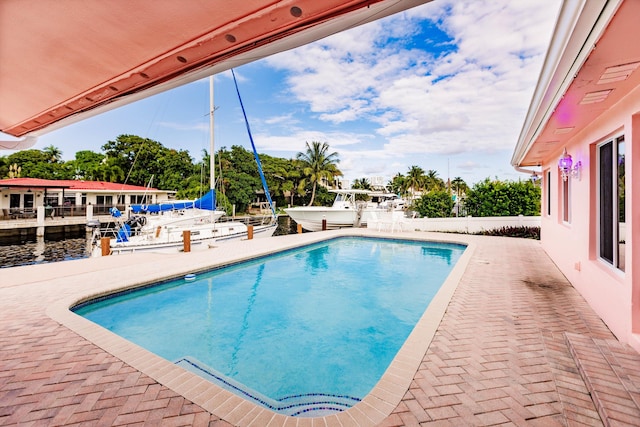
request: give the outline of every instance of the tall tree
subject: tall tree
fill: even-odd
[[[97,175],[100,180],[108,182],[117,182],[122,183],[125,179],[125,172],[118,163],[116,159],[112,157],[104,157],[97,171]]]
[[[167,149],[160,143],[150,139],[132,135],[119,135],[115,140],[109,141],[101,147],[107,157],[114,159],[115,164],[121,168],[125,173],[125,179],[128,184],[144,186],[148,184],[152,176],[158,177],[163,171],[160,166],[159,159]]]
[[[424,184],[425,188],[429,191],[434,191],[441,190],[445,189],[445,184],[443,180],[439,177],[437,171],[433,170],[428,170],[424,176]]]
[[[469,188],[465,181],[460,177],[455,177],[451,182],[452,191],[458,195],[459,197],[461,193],[463,194],[467,192]]]
[[[43,152],[48,158],[50,163],[57,163],[61,160],[62,156],[62,151],[58,148],[53,145],[49,145],[42,150]]]
[[[408,195],[407,191],[408,187],[406,183],[407,181],[405,176],[398,172],[387,184],[387,188],[392,192],[404,197]]]
[[[413,199],[415,197],[415,193],[420,191],[424,188],[425,180],[425,171],[420,167],[415,165],[410,167],[407,173],[405,185],[411,193]]]
[[[75,153],[75,159],[67,162],[74,172],[74,179],[93,181],[101,179],[100,169],[103,161],[105,155],[88,150],[82,150]]]
[[[328,153],[330,147],[326,142],[322,143],[314,141],[310,144],[306,142],[306,152],[298,152],[297,159],[302,163],[303,171],[305,178],[301,184],[305,184],[308,179],[312,186],[312,192],[309,207],[313,204],[315,198],[317,183],[325,178],[329,184],[333,183],[334,177],[343,175],[336,166],[339,161],[337,152]]]
[[[358,178],[360,179],[355,179],[352,185],[352,188],[355,189],[371,190],[372,188],[370,181],[366,178]]]
[[[24,177],[50,179],[70,179],[73,174],[70,168],[64,163],[52,163],[50,155],[38,149],[29,149],[16,152],[8,156],[7,160],[10,165],[16,165],[21,169],[20,176]]]

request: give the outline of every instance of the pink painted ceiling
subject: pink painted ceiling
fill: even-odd
[[[178,81],[182,84],[277,52],[295,47],[360,24],[406,9],[431,0],[283,0],[279,1],[257,0],[124,0],[120,1],[42,0],[1,0],[0,5],[0,131],[17,137],[42,133],[53,125],[72,117],[79,118],[146,96],[161,87],[170,88],[168,83]]]
[[[549,119],[521,162],[519,166],[531,166],[541,164],[551,155],[557,153],[572,137],[621,100],[634,89],[640,86],[640,0],[627,0],[622,3],[570,85]]]

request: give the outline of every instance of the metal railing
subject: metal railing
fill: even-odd
[[[49,219],[56,218],[79,217],[83,217],[87,215],[87,205],[67,205],[65,206],[45,206],[45,218]],[[20,208],[0,209],[0,220],[37,219],[37,208]],[[93,215],[110,215],[109,211],[114,205],[92,205],[93,209]],[[123,203],[122,205],[115,205],[120,211],[124,211],[126,207]]]

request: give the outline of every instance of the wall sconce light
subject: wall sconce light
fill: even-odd
[[[541,177],[536,173],[538,172],[533,172],[533,173],[530,178],[531,182],[536,186],[540,185],[541,179]]]
[[[578,161],[574,166],[571,155],[568,154],[565,147],[562,157],[558,160],[558,165],[563,181],[567,181],[568,177],[576,178],[580,179],[581,161]]]

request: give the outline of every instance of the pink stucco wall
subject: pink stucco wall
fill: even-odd
[[[640,88],[632,92],[619,103],[577,134],[566,146],[567,152],[573,156],[574,163],[580,160],[582,164],[581,179],[571,178],[570,189],[571,219],[569,223],[562,222],[561,185],[562,180],[556,163],[563,152],[564,145],[546,159],[542,166],[544,171],[551,170],[551,216],[543,209],[541,244],[567,278],[582,295],[619,339],[632,345],[636,350],[640,351],[640,238],[634,238],[640,231]],[[626,234],[626,267],[624,272],[598,258],[597,238],[598,230],[596,145],[621,135],[625,135]],[[546,199],[546,183],[543,183],[543,206]]]

